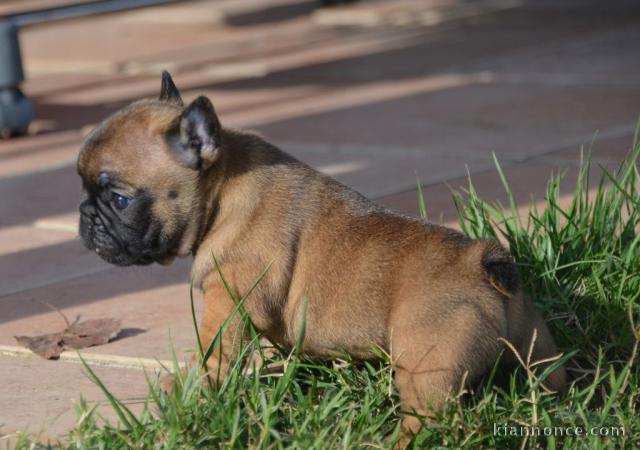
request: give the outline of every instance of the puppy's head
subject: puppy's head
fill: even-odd
[[[160,97],[156,100],[138,101],[112,115],[91,132],[83,145],[78,158],[78,173],[82,179],[83,197],[80,206],[80,235],[84,245],[110,263],[123,266],[135,264],[146,265],[154,262],[169,263],[175,256],[188,254],[192,250],[199,225],[202,196],[200,179],[217,163],[222,150],[221,127],[212,104],[206,97],[199,97],[185,108],[177,89],[168,73],[163,72]]]

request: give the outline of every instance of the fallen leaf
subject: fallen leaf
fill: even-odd
[[[34,337],[24,336],[16,336],[15,338],[19,344],[28,348],[35,353],[46,359],[58,359],[64,349],[64,345],[61,337],[61,333],[54,333]]]
[[[120,321],[112,318],[94,319],[81,322],[76,322],[70,325],[61,332],[53,333],[30,337],[28,336],[15,336],[18,343],[28,348],[35,353],[46,359],[58,359],[61,353],[68,349],[80,349],[93,346],[105,344],[116,338],[121,330]]]
[[[80,349],[92,346],[105,344],[116,337],[121,329],[119,320],[109,319],[101,319],[89,320],[73,324],[62,333],[62,339],[65,345],[74,349]]]

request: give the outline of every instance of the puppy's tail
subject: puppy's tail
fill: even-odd
[[[507,326],[507,339],[519,353],[521,359],[526,360],[531,350],[531,363],[548,359],[558,355],[558,351],[552,335],[547,325],[541,315],[530,301],[523,295],[521,278],[516,264],[510,253],[496,241],[479,241],[480,251],[480,261],[484,277],[490,286],[502,296],[506,314]],[[558,367],[545,378],[544,385],[549,389],[559,392],[563,391],[566,383],[566,373],[564,367]],[[506,349],[504,361],[508,364],[517,364],[518,360],[510,349]],[[550,365],[550,361],[536,366],[540,369],[539,373]]]
[[[505,297],[510,298],[517,296],[521,289],[521,282],[519,272],[516,264],[509,252],[496,241],[480,241],[480,245],[483,246],[480,260],[486,279],[493,288]]]

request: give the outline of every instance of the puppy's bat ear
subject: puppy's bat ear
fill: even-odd
[[[179,92],[171,77],[170,73],[165,70],[162,72],[162,76],[161,89],[159,99],[163,101],[167,101],[174,102],[182,106],[183,102]]]
[[[168,132],[168,140],[178,160],[186,166],[195,170],[206,170],[219,158],[221,150],[221,140],[220,136],[221,126],[211,101],[206,96],[200,96],[187,106],[184,111],[176,120]]]

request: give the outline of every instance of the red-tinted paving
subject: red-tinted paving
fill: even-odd
[[[135,99],[158,94],[160,69],[170,68],[187,101],[202,93],[211,96],[224,124],[256,129],[292,154],[392,208],[417,213],[416,178],[423,182],[430,218],[450,223],[455,219],[448,186],[458,188],[469,170],[481,195],[503,201],[504,193],[493,168],[492,151],[499,157],[519,199],[542,198],[549,173],[568,167],[568,182],[574,178],[581,143],[588,146],[597,130],[593,153],[599,162],[617,163],[629,149],[640,108],[640,60],[635,56],[640,42],[640,11],[631,3],[605,9],[600,2],[545,2],[371,1],[327,11],[316,11],[315,2],[290,0],[227,0],[191,2],[25,28],[20,34],[28,80],[23,87],[34,103],[36,115],[31,136],[0,142],[0,345],[14,345],[13,336],[59,330],[63,319],[44,304],[52,304],[71,319],[110,316],[122,319],[125,331],[121,339],[90,351],[98,355],[166,359],[169,355],[169,333],[182,358],[194,344],[188,300],[188,259],[168,268],[119,269],[108,266],[82,247],[75,233],[80,185],[73,163],[83,135],[109,113]],[[103,398],[75,363],[0,356],[0,434],[24,428],[51,438],[66,432],[74,423],[72,404],[81,394],[93,401]],[[145,380],[140,370],[110,367],[99,371],[106,384],[123,397],[145,394]]]

